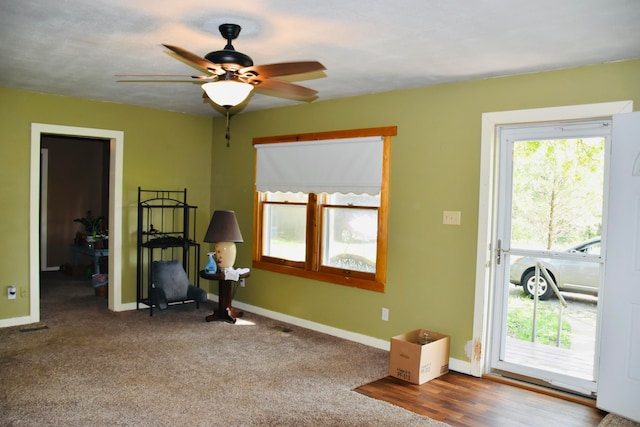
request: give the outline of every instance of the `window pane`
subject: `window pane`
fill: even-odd
[[[323,211],[323,246],[322,265],[365,272],[375,273],[376,269],[377,235],[378,227],[378,213],[376,209],[345,208],[325,207]]]
[[[265,201],[274,202],[279,202],[302,203],[307,203],[308,199],[308,194],[300,192],[299,193],[285,192],[265,192]]]
[[[305,261],[306,212],[306,206],[302,205],[274,204],[264,203],[263,231],[263,255],[293,261]]]
[[[359,206],[380,207],[380,194],[373,195],[365,194],[349,194],[334,193],[330,194],[326,194],[326,204],[334,205],[351,206]]]

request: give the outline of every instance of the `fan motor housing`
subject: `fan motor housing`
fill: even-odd
[[[235,50],[224,49],[224,50],[213,51],[205,55],[205,59],[215,64],[236,64],[242,67],[246,67],[253,66],[253,61],[249,56]]]

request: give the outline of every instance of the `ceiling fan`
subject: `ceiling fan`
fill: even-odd
[[[235,50],[231,42],[238,37],[241,30],[240,25],[226,23],[219,26],[219,30],[223,38],[227,41],[226,45],[222,50],[212,51],[203,57],[177,46],[162,44],[169,50],[171,55],[204,73],[199,75],[183,75],[189,80],[154,80],[165,82],[203,82],[202,87],[204,91],[203,97],[208,98],[215,104],[226,110],[227,124],[227,146],[229,139],[229,125],[230,109],[244,102],[255,88],[266,95],[275,96],[282,96],[290,99],[311,102],[318,96],[316,90],[301,86],[278,78],[295,75],[320,72],[326,69],[319,61],[286,62],[261,65],[254,65],[253,60],[247,55]],[[172,77],[179,75],[121,74],[119,76],[149,77],[153,76]],[[119,80],[130,82],[138,82],[150,80]]]

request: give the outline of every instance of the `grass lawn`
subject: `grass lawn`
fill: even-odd
[[[516,338],[520,340],[528,341],[532,341],[533,313],[534,301],[523,295],[519,296],[510,294],[509,298],[508,311],[507,333],[509,337]],[[551,302],[553,301],[539,301],[536,319],[536,333],[535,342],[556,346],[557,334],[559,323],[559,312],[558,305]],[[562,324],[560,338],[560,347],[569,349],[571,346],[571,325],[564,319]]]

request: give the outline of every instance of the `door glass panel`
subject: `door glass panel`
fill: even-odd
[[[600,248],[604,199],[605,147],[607,139],[602,124],[592,126],[595,131],[576,132],[558,136],[564,130],[559,126],[535,127],[505,131],[501,138],[501,178],[500,191],[499,236],[504,254],[497,269],[495,331],[492,364],[494,370],[537,379],[588,394],[594,390],[597,377],[594,363],[597,331],[597,306],[603,261]],[[547,134],[553,137],[540,137]]]
[[[546,370],[587,380],[594,380],[594,368],[598,286],[601,268],[599,261],[573,260],[557,258],[544,258],[532,256],[510,256],[508,260],[510,268],[506,313],[507,320],[506,337],[502,361],[539,369]]]
[[[511,213],[511,248],[551,250],[557,250],[578,244],[586,240],[600,235],[602,221],[604,165],[604,138],[578,138],[558,140],[520,141],[513,141],[513,179]]]

